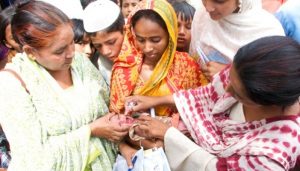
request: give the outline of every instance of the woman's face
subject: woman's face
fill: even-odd
[[[51,71],[55,71],[68,70],[70,67],[74,56],[75,48],[73,38],[74,36],[73,31],[71,25],[67,24],[64,24],[57,29],[57,33],[53,38],[49,39],[49,46],[41,48],[42,49],[33,49],[31,52],[32,54],[35,58],[38,63],[43,66],[48,70]]]
[[[11,25],[10,24],[6,27],[5,32],[6,46],[11,49],[13,49],[19,52],[21,52],[21,49],[19,45],[13,38],[13,37],[11,29]]]
[[[90,58],[93,52],[91,45],[91,42],[89,36],[85,33],[83,37],[83,38],[82,42],[78,43],[75,43],[75,51],[85,54],[85,57],[86,55],[89,59]]]
[[[226,87],[226,91],[232,95],[235,99],[247,106],[258,106],[258,104],[257,104],[250,99],[247,95],[246,91],[238,75],[238,74],[235,69],[233,65],[230,70],[230,82],[228,86]]]
[[[237,0],[202,0],[202,2],[210,16],[213,20],[219,20],[231,14],[235,11],[237,10],[239,1]]]
[[[160,59],[166,49],[168,45],[169,40],[169,36],[168,32],[163,29],[159,24],[151,20],[144,18],[142,18],[138,20],[133,28],[134,33],[136,37],[136,44],[137,46],[143,53],[145,60],[150,61],[154,63],[157,63]]]
[[[179,51],[183,51],[188,52],[190,43],[191,41],[191,29],[192,19],[185,21],[181,13],[179,13],[178,18],[178,31],[177,46],[177,50]]]

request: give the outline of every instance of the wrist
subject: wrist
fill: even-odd
[[[173,94],[171,95],[170,95],[166,97],[167,99],[168,104],[171,105],[175,105],[175,102],[173,98]]]
[[[167,131],[170,127],[171,126],[168,126],[163,129],[161,129],[161,131],[159,135],[157,137],[158,139],[163,140],[164,140],[165,135]]]
[[[175,103],[173,97],[173,95],[166,95],[168,96],[163,96],[159,99],[160,103],[160,104],[164,105],[168,105],[168,106],[176,104]]]
[[[94,136],[94,128],[95,130],[94,126],[93,122],[89,124],[89,127],[91,132],[91,136]]]

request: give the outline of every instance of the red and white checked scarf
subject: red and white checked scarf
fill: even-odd
[[[211,84],[197,89],[177,92],[174,96],[176,104],[182,119],[190,133],[193,139],[196,143],[207,151],[217,156],[219,160],[216,166],[216,170],[274,170],[274,161],[286,170],[293,168],[300,153],[300,115],[275,117],[258,121],[246,122],[242,122],[230,120],[229,116],[230,108],[237,102],[230,94],[226,93],[225,88],[229,81],[229,68],[215,76]]]

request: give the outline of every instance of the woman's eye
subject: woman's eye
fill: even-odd
[[[145,42],[145,40],[140,38],[137,38],[136,40],[141,43]]]
[[[154,43],[156,43],[160,42],[161,39],[159,38],[153,38],[150,40]]]

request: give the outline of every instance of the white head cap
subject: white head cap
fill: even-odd
[[[110,0],[98,0],[91,3],[84,9],[83,14],[83,18],[84,28],[86,32],[95,32],[103,30],[107,28],[113,24],[117,19],[121,11],[119,6],[112,1]]]
[[[82,15],[83,11],[80,1],[81,0],[39,0],[48,3],[58,8],[63,12],[71,19],[82,19]]]

